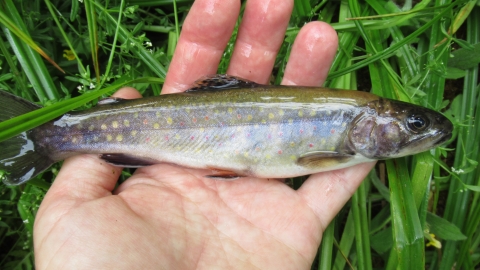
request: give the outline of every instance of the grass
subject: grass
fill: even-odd
[[[300,26],[309,21],[322,20],[331,23],[338,32],[340,44],[326,87],[369,90],[376,94],[419,104],[445,113],[456,125],[455,138],[448,147],[410,157],[382,162],[372,171],[353,197],[327,229],[312,269],[422,269],[472,269],[480,267],[480,220],[479,189],[480,173],[478,169],[480,125],[478,66],[480,55],[480,8],[476,1],[423,0],[413,5],[407,0],[403,7],[386,0],[347,1],[295,0],[295,6],[284,44],[280,50],[273,75],[277,84],[281,79],[292,44]],[[0,141],[64,113],[72,108],[93,106],[96,98],[110,93],[121,85],[130,84],[146,95],[158,95],[181,30],[181,25],[193,0],[132,1],[109,1],[5,0],[0,6],[0,23],[2,30],[0,41],[0,88],[46,106],[43,110],[0,124]],[[0,186],[0,269],[34,269],[32,237],[33,222],[39,205],[58,169],[58,165],[21,187]],[[226,72],[237,30],[236,28],[218,71]]]

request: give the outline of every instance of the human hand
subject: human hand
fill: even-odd
[[[111,269],[210,269],[214,268],[309,269],[321,240],[322,232],[353,193],[373,165],[369,163],[340,170],[312,175],[297,192],[280,181],[247,177],[234,181],[222,182],[203,177],[210,171],[189,169],[171,165],[161,164],[138,169],[133,176],[115,189],[121,169],[107,164],[94,155],[81,155],[66,160],[55,181],[45,197],[36,217],[34,232],[36,269],[78,268]],[[239,14],[240,0],[196,0],[184,24],[181,36],[164,85],[163,93],[181,92],[201,76],[214,74]],[[293,1],[277,0],[249,0],[247,5],[228,73],[261,83],[267,83],[291,13]],[[325,23],[315,22],[304,26],[294,44],[282,84],[295,85],[322,85],[337,48],[336,32]],[[118,91],[115,96],[125,98],[139,98],[139,94],[130,87]]]

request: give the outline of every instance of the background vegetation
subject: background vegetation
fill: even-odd
[[[339,33],[340,47],[326,85],[330,87],[365,90],[383,96],[419,104],[443,112],[452,119],[456,127],[455,137],[447,147],[410,157],[381,162],[327,229],[313,269],[472,269],[480,267],[480,220],[479,191],[480,171],[476,168],[479,160],[480,112],[477,107],[480,102],[478,75],[480,56],[480,2],[476,0],[430,0],[397,2],[384,0],[355,1],[295,0],[295,9],[272,76],[272,83],[280,83],[293,41],[300,27],[308,21],[321,20],[331,23]],[[95,99],[128,82],[146,95],[158,95],[184,19],[193,1],[189,0],[79,0],[3,0],[0,4],[0,88],[48,107],[42,113],[0,125],[0,140],[54,117],[80,105],[85,108],[95,104]],[[0,269],[34,269],[32,230],[36,212],[60,165],[56,165],[29,183],[18,187],[0,186]],[[235,31],[219,68],[219,74],[226,71],[235,38]],[[301,179],[294,179],[293,186],[301,185]],[[50,61],[43,59],[37,51],[41,51]]]

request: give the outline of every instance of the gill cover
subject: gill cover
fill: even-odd
[[[419,153],[435,147],[450,139],[453,129],[453,125],[446,117],[439,113],[429,109],[404,102],[380,98],[379,100],[373,101],[368,103],[364,111],[357,116],[353,122],[347,138],[347,145],[355,151],[366,157],[376,159],[394,158]]]

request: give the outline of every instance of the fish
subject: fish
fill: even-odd
[[[22,184],[47,169],[54,163],[79,154],[97,154],[100,159],[117,166],[136,168],[161,163],[169,163],[191,168],[208,169],[211,173],[204,176],[215,179],[226,180],[250,176],[262,178],[285,178],[313,174],[319,172],[339,169],[370,161],[394,158],[420,153],[436,147],[449,140],[452,136],[453,124],[448,118],[436,111],[412,104],[385,98],[366,92],[317,87],[264,85],[229,75],[215,75],[200,79],[186,92],[129,100],[118,98],[107,98],[99,101],[97,106],[86,110],[72,111],[60,117],[0,143],[0,170],[4,171],[2,182],[8,185]],[[0,90],[0,107],[8,109],[0,111],[0,122],[41,107],[35,104]]]

